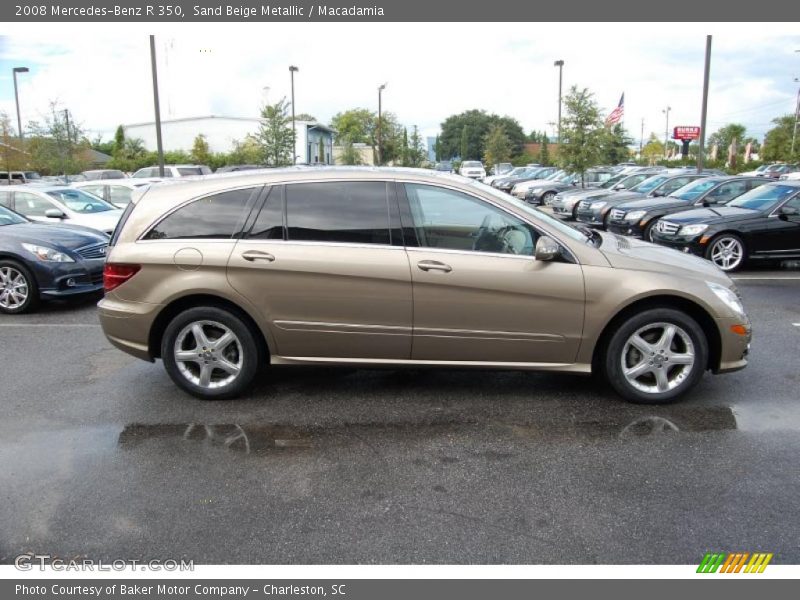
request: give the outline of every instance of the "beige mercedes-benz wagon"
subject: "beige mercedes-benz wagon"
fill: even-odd
[[[430,171],[381,168],[295,168],[249,172],[154,186],[129,204],[112,238],[105,271],[105,298],[99,303],[102,326],[112,345],[149,362],[161,357],[171,379],[184,390],[202,399],[232,398],[247,390],[262,366],[323,364],[371,367],[433,366],[544,370],[602,374],[623,397],[636,402],[657,403],[673,400],[694,386],[706,370],[721,374],[745,367],[752,329],[732,281],[710,262],[670,249],[609,234],[573,228],[492,188],[465,178]]]

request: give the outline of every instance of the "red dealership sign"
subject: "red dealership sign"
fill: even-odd
[[[673,139],[682,140],[694,140],[699,138],[700,134],[700,127],[694,126],[675,126],[673,133]]]

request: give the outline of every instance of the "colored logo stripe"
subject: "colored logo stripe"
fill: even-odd
[[[736,553],[706,553],[696,571],[698,573],[751,573],[762,573],[773,558],[773,553],[756,553],[738,552]]]

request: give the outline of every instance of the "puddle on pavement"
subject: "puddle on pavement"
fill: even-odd
[[[183,444],[217,448],[238,453],[260,455],[278,452],[306,451],[328,444],[335,439],[340,443],[370,443],[369,439],[380,439],[388,436],[425,437],[470,433],[483,429],[492,431],[499,435],[510,433],[514,437],[546,441],[562,439],[612,439],[625,440],[667,435],[677,435],[683,432],[705,432],[737,429],[736,417],[729,406],[709,407],[675,407],[639,410],[639,407],[611,409],[601,415],[569,414],[548,414],[539,419],[532,418],[521,421],[435,418],[417,422],[359,423],[301,427],[288,424],[128,424],[119,435],[118,444],[125,449],[135,448],[151,440],[177,441]]]

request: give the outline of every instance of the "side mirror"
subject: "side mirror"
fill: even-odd
[[[701,204],[704,207],[710,207],[711,205],[711,203],[707,200],[704,199]]]
[[[555,240],[548,236],[541,236],[536,243],[534,256],[536,260],[545,261],[551,261],[559,255],[560,249],[558,244]]]
[[[45,217],[49,218],[58,219],[64,219],[66,216],[64,212],[56,208],[45,209]]]
[[[653,196],[656,197],[661,197],[665,196],[665,192],[662,190],[656,190],[653,192]]]
[[[614,186],[613,190],[617,191],[625,189],[624,185],[620,184],[618,184]]]

